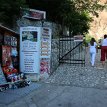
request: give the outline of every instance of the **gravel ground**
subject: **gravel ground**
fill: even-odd
[[[74,66],[66,64],[64,64],[60,65],[56,71],[44,82],[46,83],[50,83],[62,85],[78,86],[81,87],[88,87],[92,88],[91,87],[103,89],[107,88],[107,61],[105,67],[102,67],[102,65],[100,61],[100,50],[99,50],[96,56],[96,58],[95,67],[91,67],[91,65],[89,59],[89,53],[86,54],[86,62],[85,67],[78,66]]]

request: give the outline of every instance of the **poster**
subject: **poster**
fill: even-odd
[[[11,64],[12,63],[11,54],[11,47],[9,46],[2,46],[2,66],[6,66]]]
[[[41,58],[40,63],[40,70],[41,74],[46,73],[48,73],[49,75],[50,71],[50,58]]]
[[[39,73],[40,63],[40,34],[41,30],[39,26],[38,28],[36,27],[21,27],[20,30],[20,70],[25,73]]]
[[[45,27],[41,28],[43,27],[21,27],[20,30],[20,71],[26,73],[33,73],[42,74],[46,73],[49,74],[50,72],[50,66],[51,50],[51,29]]]
[[[51,52],[51,29],[47,28],[44,27],[42,32],[41,39],[41,58],[47,58],[45,57],[50,58]]]
[[[40,62],[40,72],[41,74],[46,73],[48,73],[49,75],[50,71],[50,66],[51,52],[51,29],[45,27],[42,29],[41,42],[41,55],[40,59],[41,57]]]
[[[0,66],[0,85],[2,85],[6,83],[6,80],[1,67],[1,63]]]

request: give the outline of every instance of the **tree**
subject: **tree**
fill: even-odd
[[[92,16],[91,18],[90,14],[96,15],[98,18],[98,12],[96,11],[101,10],[103,10],[104,9],[106,5],[101,5],[99,2],[99,0],[29,0],[29,7],[32,8],[46,11],[47,15],[47,19],[55,22],[58,23],[62,24],[62,26],[68,26],[70,30],[70,33],[72,30],[74,34],[76,34],[80,32],[82,33],[87,32],[90,27],[90,23],[92,20]]]
[[[29,7],[30,8],[40,10],[46,11],[46,15],[48,20],[49,22],[49,20],[57,23],[62,24],[62,26],[66,26],[69,27],[70,31],[73,31],[74,34],[81,32],[82,33],[87,32],[90,26],[90,21],[92,21],[92,18],[90,17],[90,13],[97,16],[98,18],[98,10],[102,10],[107,6],[105,5],[101,5],[99,2],[99,0],[1,0],[0,7],[0,22],[10,26],[12,26],[14,22],[14,20],[18,20],[17,19],[20,15],[20,7],[27,7],[27,3]]]
[[[25,0],[0,0],[0,23],[2,23],[8,26],[12,26],[14,22],[14,20],[16,20],[20,15],[20,7],[27,7],[26,2]]]
[[[59,14],[60,14],[61,18],[59,19],[63,19],[62,21],[64,24],[69,26],[70,32],[73,31],[73,35],[74,34],[80,33],[79,32],[83,34],[83,33],[88,32],[88,30],[90,27],[90,23],[92,20],[92,18],[90,14],[92,14],[96,16],[97,18],[98,16],[98,11],[102,11],[105,7],[106,9],[106,5],[101,5],[99,2],[99,0],[66,0],[63,2],[62,3],[59,8],[61,8],[58,10],[61,10]]]
[[[98,18],[98,11],[100,10],[101,11],[107,7],[106,4],[106,3],[102,5],[100,2],[102,0],[73,0],[77,11],[81,11],[80,12],[84,10],[88,11],[89,13],[93,13],[92,14],[97,16]]]

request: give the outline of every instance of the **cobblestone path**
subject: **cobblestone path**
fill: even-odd
[[[96,56],[96,60],[95,67],[91,67],[89,59],[89,55],[87,52],[86,57],[86,63],[85,67],[78,66],[74,66],[66,64],[64,64],[60,65],[56,71],[44,82],[49,83],[50,83],[62,85],[67,85],[81,87],[88,87],[92,88],[91,87],[95,88],[106,89],[107,87],[107,61],[105,67],[103,68],[101,63],[100,60],[100,49]]]

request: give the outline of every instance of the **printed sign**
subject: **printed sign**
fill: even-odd
[[[43,29],[41,37],[41,57],[44,57],[47,58],[45,57],[49,58],[51,54],[51,30],[48,28],[43,28]]]
[[[40,63],[40,71],[42,75],[44,72],[45,72],[49,74],[50,72],[50,58],[41,58]]]
[[[45,19],[46,19],[46,12],[45,11],[41,11],[33,9],[24,9],[23,7],[22,12],[22,17],[34,19],[40,19],[38,20]]]
[[[40,27],[36,28],[38,27],[21,27],[20,30],[20,68],[22,72],[27,73],[39,73],[40,59],[40,30],[41,32]]]
[[[74,37],[74,41],[78,41],[82,42],[83,40],[83,35],[77,35],[75,36]]]
[[[41,28],[43,27],[21,27],[20,30],[20,71],[26,73],[35,73],[42,74],[46,73],[49,74],[50,72],[50,66],[51,50],[51,29],[45,27]]]
[[[45,28],[42,29],[41,42],[41,53],[40,66],[40,72],[41,74],[46,73],[48,73],[49,75],[50,71],[50,65],[51,51],[51,29],[43,27]]]

